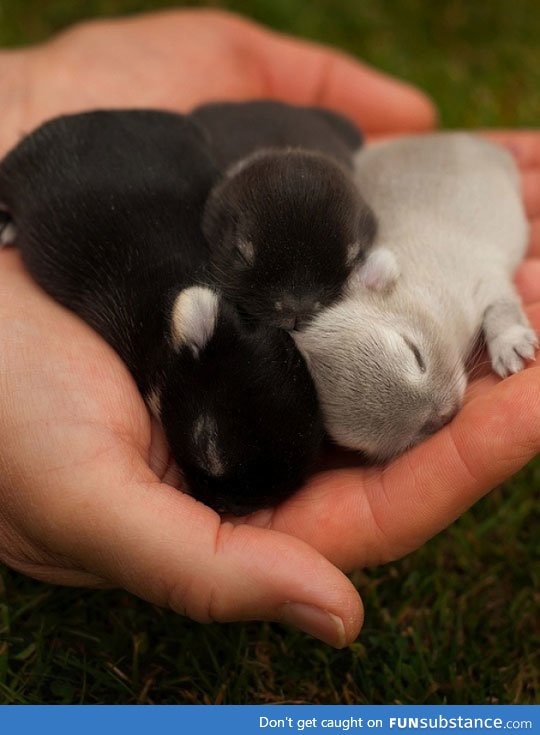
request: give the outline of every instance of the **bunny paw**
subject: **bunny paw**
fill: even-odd
[[[504,331],[489,343],[488,349],[493,369],[500,377],[506,377],[523,369],[525,360],[530,360],[534,359],[536,348],[540,345],[535,331],[529,327],[518,324],[510,327]]]

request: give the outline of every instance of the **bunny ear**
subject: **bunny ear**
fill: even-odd
[[[14,242],[16,234],[16,229],[8,212],[7,212],[0,203],[0,247],[11,244]]]
[[[362,244],[358,241],[356,241],[347,245],[347,249],[346,262],[347,266],[351,266],[358,260],[360,253],[363,248]]]
[[[213,247],[218,246],[232,249],[237,246],[237,239],[236,234],[240,222],[246,220],[246,211],[242,203],[251,185],[239,175],[243,170],[250,167],[253,162],[267,155],[266,148],[245,158],[230,167],[222,178],[212,189],[207,199],[202,217],[201,226],[204,235],[208,243]]]
[[[171,320],[171,336],[173,348],[178,351],[184,346],[188,346],[196,357],[213,336],[216,326],[219,308],[219,297],[215,292],[208,288],[200,286],[193,286],[180,292],[176,298],[172,309]]]
[[[205,206],[201,223],[201,227],[204,235],[208,243],[213,247],[220,246],[229,241],[234,230],[235,222],[234,208],[232,208],[227,195],[227,190],[229,186],[228,180],[226,179],[216,185],[209,195]]]
[[[365,261],[354,270],[349,278],[348,284],[353,290],[360,285],[368,289],[376,291],[384,291],[389,289],[394,286],[400,275],[400,269],[399,264],[393,253],[385,247],[375,247],[368,255]]]

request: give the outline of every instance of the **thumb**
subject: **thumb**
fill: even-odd
[[[425,93],[413,86],[374,69],[344,53],[318,44],[302,41],[287,36],[258,29],[261,36],[258,45],[262,68],[265,72],[269,95],[294,103],[319,105],[329,107],[350,117],[368,134],[426,131],[436,125],[436,112],[433,102]]]
[[[272,620],[291,624],[335,647],[343,647],[355,639],[363,621],[363,608],[356,590],[346,576],[306,543],[280,532],[223,522],[216,513],[187,495],[159,482],[123,484],[112,480],[99,466],[93,474],[84,478],[85,488],[79,486],[77,503],[85,506],[84,522],[76,529],[72,528],[74,514],[65,509],[65,496],[59,511],[68,513],[71,524],[63,550],[86,569],[154,603],[167,606],[200,622],[250,620]]]

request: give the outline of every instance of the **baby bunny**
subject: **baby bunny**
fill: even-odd
[[[511,277],[525,251],[528,227],[522,204],[518,174],[510,154],[498,146],[468,134],[450,133],[411,137],[377,145],[358,154],[355,167],[356,180],[379,221],[377,244],[392,250],[401,264],[401,276],[390,294],[373,293],[351,281],[348,297],[316,318],[304,331],[295,333],[295,340],[306,356],[317,386],[327,430],[334,440],[345,447],[362,451],[369,459],[385,461],[423,439],[451,420],[461,405],[466,384],[465,363],[481,333],[485,339],[493,368],[502,377],[522,369],[526,359],[532,359],[538,341],[524,314]]]
[[[221,102],[202,105],[192,112],[191,116],[207,133],[209,145],[220,168],[225,169],[264,149],[271,148],[276,150],[294,148],[321,153],[340,163],[348,169],[352,168],[353,156],[361,148],[363,141],[359,129],[348,119],[327,109],[313,106],[297,106],[271,100],[257,100],[248,102]]]
[[[371,251],[377,225],[372,211],[362,198],[351,176],[352,157],[361,145],[361,134],[349,121],[333,112],[313,107],[299,107],[263,100],[254,102],[211,104],[196,109],[191,116],[206,129],[211,150],[226,173],[210,194],[203,218],[203,229],[212,250],[212,270],[218,287],[245,315],[288,330],[298,329],[316,314],[341,298],[348,278],[359,266],[367,285],[380,290],[389,286],[398,276],[397,264],[389,252]]]
[[[145,400],[160,420],[191,494],[219,511],[241,514],[280,501],[300,485],[321,442],[322,424],[313,384],[303,359],[288,334],[265,327],[249,329],[218,293],[203,284],[209,251],[200,231],[200,219],[209,189],[218,174],[197,124],[181,116],[163,112],[140,111],[99,111],[53,119],[23,140],[0,164],[0,201],[12,220],[3,230],[4,242],[16,241],[26,265],[38,283],[52,296],[95,328],[115,349],[128,366]]]

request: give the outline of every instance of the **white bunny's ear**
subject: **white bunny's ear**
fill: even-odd
[[[397,261],[393,253],[385,247],[377,247],[371,251],[363,264],[356,268],[349,278],[349,286],[354,289],[358,284],[368,289],[378,291],[384,291],[389,289],[394,286],[400,275],[400,269]]]
[[[171,338],[174,349],[178,350],[183,346],[188,346],[196,357],[213,336],[217,321],[219,306],[219,296],[209,288],[200,286],[194,286],[185,289],[179,293],[174,302],[171,317]]]

